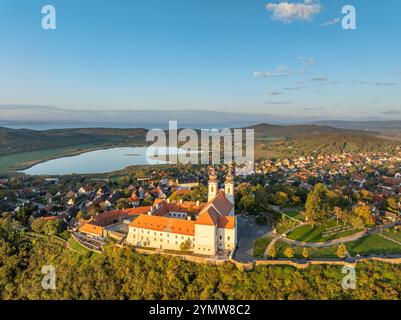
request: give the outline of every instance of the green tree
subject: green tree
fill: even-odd
[[[246,194],[240,199],[239,204],[239,208],[241,208],[243,212],[248,213],[246,212],[254,211],[252,210],[255,204],[255,200],[253,196],[250,194]]]
[[[347,251],[346,246],[344,244],[340,244],[338,247],[336,254],[338,257],[344,259],[346,257]]]
[[[320,224],[326,221],[329,216],[332,212],[333,204],[333,200],[335,197],[332,192],[329,192],[328,188],[320,183],[315,185],[314,189],[308,194],[307,200],[305,206],[307,219],[312,222],[313,225],[315,223]]]
[[[339,224],[339,220],[340,221],[344,223],[345,223],[347,218],[347,215],[340,207],[336,206],[333,211],[337,221],[337,225]]]
[[[191,249],[192,244],[190,240],[191,239],[188,239],[186,240],[180,244],[180,250],[183,251],[187,251]]]
[[[292,258],[294,255],[295,254],[293,249],[291,247],[287,247],[284,251],[284,256],[288,258]]]
[[[302,256],[306,259],[310,258],[309,257],[309,252],[307,248],[305,247],[304,247],[302,252]]]
[[[129,202],[127,198],[121,198],[117,200],[117,208],[120,209],[124,209],[128,208],[129,204]]]
[[[255,209],[259,211],[263,211],[267,210],[269,203],[268,203],[269,198],[268,194],[264,188],[260,185],[257,185],[253,190],[255,197],[255,204],[256,208]]]
[[[362,229],[364,228],[364,224],[363,220],[360,217],[353,215],[349,217],[348,220],[352,227],[356,230]]]
[[[38,218],[33,221],[31,225],[31,229],[35,232],[49,235],[53,235],[58,234],[62,232],[66,229],[66,225],[64,221],[62,220],[47,220],[43,218]]]
[[[273,245],[269,247],[267,254],[269,257],[274,258],[276,257],[277,253],[276,249],[274,245]]]
[[[288,194],[286,192],[278,191],[273,197],[273,201],[275,205],[281,206],[285,205],[288,201]]]
[[[356,216],[362,219],[363,222],[367,225],[373,225],[375,222],[371,209],[368,206],[364,205],[358,205],[360,206],[356,206],[352,209],[352,213]]]

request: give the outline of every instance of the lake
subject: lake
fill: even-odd
[[[104,173],[120,170],[132,165],[149,165],[166,164],[169,162],[147,156],[147,152],[152,155],[155,154],[154,149],[145,147],[123,147],[119,148],[114,148],[92,151],[69,157],[64,157],[40,163],[20,172],[30,175],[54,175],[79,174]],[[186,150],[174,148],[157,148],[159,156],[170,154],[185,154]]]

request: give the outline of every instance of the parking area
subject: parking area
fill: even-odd
[[[253,245],[255,240],[260,237],[272,231],[271,227],[266,225],[261,226],[256,224],[254,216],[238,216],[238,244],[237,249],[234,255],[235,259],[242,262],[248,262],[254,260],[253,255]]]

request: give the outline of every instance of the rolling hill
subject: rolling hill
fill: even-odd
[[[283,126],[264,123],[247,128],[255,130],[256,157],[263,157],[301,155],[313,153],[375,151],[390,151],[400,145],[400,141],[388,139],[373,131],[366,132],[361,130],[338,128],[329,126],[309,125],[295,125]],[[73,152],[83,152],[90,149],[114,146],[125,146],[144,145],[147,129],[88,128],[51,130],[39,131],[23,129],[12,129],[0,127],[0,156],[47,150],[58,148],[81,148]],[[63,155],[67,152],[63,150]]]

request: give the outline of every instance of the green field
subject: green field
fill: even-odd
[[[72,250],[79,252],[81,254],[88,255],[92,253],[92,252],[81,245],[73,238],[71,237],[68,241],[69,244]]]
[[[396,254],[401,253],[401,246],[389,240],[384,238],[379,235],[368,235],[357,240],[350,242],[346,243],[347,251],[352,255],[359,254],[363,255],[370,254],[381,254],[379,253]]]
[[[257,239],[256,239],[254,243],[254,247],[253,256],[256,258],[263,258],[264,254],[265,251],[267,247],[271,240],[271,239],[266,237],[262,237]]]
[[[337,246],[329,246],[331,247],[319,248],[307,248],[309,253],[309,258],[318,259],[332,259],[337,258],[336,254],[337,248]],[[286,258],[284,255],[284,251],[287,247],[291,247],[294,251],[295,253],[294,258],[298,258],[299,259],[303,258],[302,255],[303,247],[297,246],[292,246],[281,240],[280,240],[275,243],[275,247],[277,252],[277,258]]]
[[[399,242],[401,242],[401,232],[394,228],[390,229],[387,229],[383,230],[383,235],[390,238],[395,240]]]
[[[305,217],[301,212],[296,210],[291,210],[293,211],[283,212],[283,214],[295,219],[303,221],[305,221]]]
[[[297,228],[287,234],[287,238],[294,240],[306,242],[325,242],[331,240],[340,238],[351,235],[355,233],[360,230],[346,230],[346,227],[339,225],[338,227],[335,220],[331,220],[324,224],[319,226],[316,225],[312,227],[312,225],[304,225]],[[335,231],[337,227],[339,230]]]
[[[401,246],[379,235],[368,235],[357,240],[345,243],[348,252],[353,256],[357,254],[363,255],[376,254],[401,254]],[[307,248],[309,253],[309,258],[316,259],[338,259],[336,253],[338,248],[337,244],[332,246],[319,248]],[[296,246],[292,246],[281,240],[278,240],[274,245],[277,253],[276,258],[286,258],[284,255],[284,250],[290,246],[295,252],[294,258],[298,259],[302,259],[302,252],[304,247]],[[396,236],[401,238],[401,233],[399,232]],[[260,249],[256,249],[256,241],[254,253]],[[258,245],[262,246],[262,242]],[[389,232],[385,234],[388,236]]]

